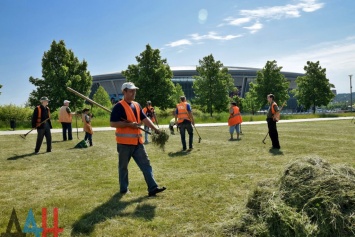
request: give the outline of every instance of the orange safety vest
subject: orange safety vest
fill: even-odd
[[[121,144],[130,145],[137,145],[138,143],[143,144],[143,140],[141,132],[141,130],[137,128],[126,127],[120,128],[122,127],[117,127],[116,130],[116,142]],[[132,122],[141,123],[140,114],[140,108],[137,102],[132,101],[132,102],[136,109],[137,115],[137,119],[135,116],[132,109],[131,108],[126,101],[122,100],[119,103],[122,105],[125,111],[127,117],[127,121]]]
[[[92,125],[91,127],[91,122],[87,122],[85,118],[86,116],[87,115],[83,113],[82,115],[83,129],[84,131],[90,133],[88,134],[93,134]]]
[[[178,114],[177,119],[178,117],[178,124],[184,122],[182,121],[187,120],[191,121],[188,114],[187,107],[187,102],[182,102],[178,104],[177,103]]]
[[[276,112],[274,108],[274,104],[275,105],[277,106],[276,102],[273,102],[271,105],[271,112],[273,116],[273,120],[277,122],[280,120],[280,111]]]
[[[38,116],[36,122],[36,127],[40,126],[41,122],[42,122],[41,119],[42,121],[41,116],[41,111],[42,113],[41,108],[40,106],[41,105],[37,106],[38,112]],[[48,113],[48,118],[50,118],[50,111],[49,107],[47,107]]]
[[[277,106],[276,102],[273,102],[271,105],[271,111],[273,115],[276,113],[274,107],[275,104]]]
[[[154,108],[151,106],[147,106],[149,107],[145,107],[144,106],[143,111],[147,116],[147,112],[148,110],[151,111],[152,115],[152,117],[150,118],[153,123],[155,122],[154,112]]]
[[[229,118],[228,123],[229,126],[233,126],[237,124],[241,124],[242,122],[242,118],[240,112],[239,107],[235,106],[233,108],[233,114],[231,114]]]
[[[59,122],[70,123],[72,122],[72,114],[67,112],[66,109],[67,107],[66,106],[62,106],[60,109],[59,114]]]

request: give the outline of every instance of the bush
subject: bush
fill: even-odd
[[[11,105],[6,105],[0,106],[0,128],[9,128],[10,126],[10,120],[14,119],[16,122],[16,127],[31,127],[30,123],[33,111],[34,110],[28,107],[23,107],[10,104]]]

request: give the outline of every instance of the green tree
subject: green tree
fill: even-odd
[[[109,109],[111,109],[112,105],[110,99],[110,97],[106,90],[101,86],[99,86],[97,90],[93,96],[93,100],[99,104]],[[106,111],[101,108],[97,107],[93,107],[92,109],[92,113],[99,116],[104,116],[108,114],[107,111]]]
[[[277,66],[277,62],[275,61],[267,61],[266,65],[262,70],[257,72],[257,76],[255,82],[250,82],[250,89],[251,95],[256,97],[256,102],[261,106],[257,109],[267,104],[267,95],[271,93],[275,95],[275,99],[278,104],[280,104],[288,100],[290,96],[288,94],[289,83],[283,74],[280,72],[282,68]]]
[[[99,104],[107,108],[109,108],[113,105],[111,105],[110,97],[106,90],[101,86],[99,86],[97,90],[93,96],[93,100]]]
[[[257,96],[253,95],[251,92],[247,92],[243,101],[243,106],[244,112],[248,112],[253,114],[254,115],[260,108],[261,107],[257,100]]]
[[[85,100],[68,91],[66,88],[70,87],[84,95],[88,95],[90,91],[92,83],[92,78],[89,71],[87,71],[87,63],[84,59],[81,63],[71,50],[66,49],[64,41],[60,40],[59,42],[53,41],[48,51],[44,53],[42,60],[42,78],[44,79],[30,77],[29,81],[37,88],[30,93],[29,104],[32,106],[38,105],[40,97],[47,96],[51,99],[49,106],[53,110],[62,106],[64,100],[66,99],[71,101],[71,105],[75,108],[82,108]]]
[[[236,103],[240,110],[240,112],[244,112],[244,104],[243,106],[244,102],[244,99],[238,96],[239,95],[235,95],[231,98],[231,102],[236,102]]]
[[[183,91],[181,86],[178,82],[175,86],[174,101],[175,104],[180,103],[180,97],[184,95],[184,91]]]
[[[315,63],[313,62],[307,61],[307,65],[304,68],[305,72],[305,76],[297,77],[296,82],[298,87],[292,91],[297,99],[298,103],[302,105],[307,109],[312,108],[314,114],[316,110],[316,106],[322,106],[322,105],[326,106],[334,97],[334,95],[331,90],[335,86],[328,81],[330,80],[326,78],[326,68],[323,69],[319,64],[319,60]]]
[[[227,69],[223,65],[220,61],[215,61],[212,54],[205,57],[199,61],[200,66],[197,66],[196,70],[199,74],[198,76],[194,76],[195,80],[193,84],[193,88],[196,96],[195,101],[196,104],[206,108],[208,113],[210,113],[211,117],[214,111],[219,112],[225,111],[228,106],[229,100],[229,94],[234,88],[234,83],[232,78]]]
[[[126,77],[127,81],[133,82],[139,89],[139,93],[137,93],[136,100],[138,102],[142,105],[145,105],[147,100],[151,100],[153,107],[158,107],[163,110],[174,105],[174,100],[175,88],[173,82],[171,81],[173,74],[168,64],[166,59],[161,59],[160,52],[158,49],[152,49],[150,45],[146,45],[146,50],[141,53],[140,56],[135,56],[138,64],[134,65],[134,64],[128,66],[127,70],[121,72]]]

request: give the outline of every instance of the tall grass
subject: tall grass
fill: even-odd
[[[60,133],[53,133],[53,153],[44,153],[46,144],[43,144],[39,155],[33,155],[36,137],[35,133],[28,135],[25,140],[16,135],[8,135],[0,136],[1,151],[0,156],[1,175],[0,180],[0,233],[5,232],[13,208],[15,208],[22,230],[29,210],[33,210],[37,224],[41,225],[41,207],[47,207],[49,219],[53,217],[52,211],[55,206],[59,211],[59,226],[65,230],[60,236],[206,236],[229,236],[231,226],[240,220],[249,196],[258,182],[274,177],[280,177],[285,166],[299,158],[310,156],[317,156],[334,164],[345,164],[355,168],[355,144],[354,135],[355,125],[348,120],[328,121],[277,124],[282,149],[278,152],[270,150],[270,139],[265,146],[262,141],[267,131],[266,124],[243,126],[243,134],[240,141],[229,141],[228,126],[212,127],[197,127],[198,131],[202,139],[200,144],[195,131],[194,150],[190,153],[183,152],[179,135],[171,135],[165,148],[165,152],[151,144],[145,146],[150,158],[156,180],[160,185],[168,187],[166,191],[153,198],[147,198],[147,188],[142,174],[132,159],[129,166],[130,194],[121,196],[118,192],[117,155],[114,132],[110,131],[102,132],[96,131],[93,136],[94,146],[86,149],[73,149],[84,135],[80,132],[80,139],[63,142]],[[48,222],[48,226],[52,228],[52,222]]]

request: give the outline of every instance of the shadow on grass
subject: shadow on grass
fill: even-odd
[[[168,155],[172,158],[176,157],[185,156],[189,154],[191,152],[184,151],[180,150],[182,151],[173,152],[169,152]]]
[[[126,207],[134,203],[141,202],[148,197],[142,197],[138,198],[128,201],[120,201],[123,195],[122,193],[117,193],[109,200],[103,204],[97,207],[92,211],[81,216],[72,226],[71,236],[83,235],[90,235],[94,231],[95,225],[105,221],[108,219],[113,218],[117,216],[126,217],[124,216],[143,219],[148,221],[153,219],[155,215],[155,208],[157,207],[148,204],[138,205],[135,210],[131,213],[122,213]]]
[[[278,149],[274,149],[273,148],[269,149],[269,152],[274,155],[283,155],[283,152]]]
[[[7,160],[15,160],[24,158],[33,156],[37,156],[40,154],[36,154],[33,152],[30,153],[21,155],[15,155],[11,157],[7,158]]]

